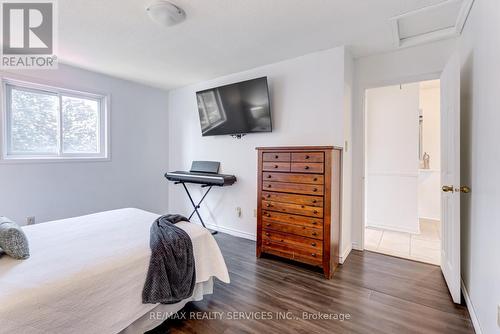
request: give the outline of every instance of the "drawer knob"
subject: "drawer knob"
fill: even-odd
[[[317,232],[313,232],[312,234],[313,236],[317,236]]]
[[[312,203],[317,203],[317,200],[313,200]],[[269,198],[269,195],[268,196]]]
[[[268,226],[268,227],[272,225],[269,223],[267,223],[266,226]]]
[[[272,205],[269,203],[266,204],[267,207],[271,207]]]
[[[279,240],[282,242],[284,242],[284,239]]]
[[[315,221],[312,222],[313,225],[317,225],[317,222]]]
[[[317,181],[318,180],[316,176],[314,179],[313,177],[313,181]]]
[[[273,175],[269,174],[268,173],[267,178],[272,178],[272,176]]]
[[[313,213],[316,214],[319,212],[316,210],[314,210]]]
[[[277,155],[275,155],[275,159],[278,159],[280,157]]]
[[[304,169],[307,170],[309,169],[309,166],[305,166]]]
[[[305,208],[305,206],[303,205],[301,205],[301,208]]]
[[[269,198],[272,196],[269,194],[267,194],[266,197]]]
[[[273,186],[270,184],[268,184],[267,187],[270,188]]]
[[[315,244],[317,243],[313,242],[312,241],[311,246],[315,247],[317,245]]]
[[[274,165],[275,170],[277,167],[278,169],[278,165]]]
[[[316,192],[319,190],[316,188],[314,188],[313,191]]]
[[[316,253],[312,253],[311,255],[312,257],[316,257]]]
[[[310,157],[311,156],[307,155],[306,154],[305,159],[309,159]]]
[[[270,236],[270,233],[265,233],[266,236]]]
[[[267,217],[271,217],[271,216],[268,212],[266,215]],[[269,226],[269,225],[268,224],[268,226]]]

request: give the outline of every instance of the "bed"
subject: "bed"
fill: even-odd
[[[150,225],[159,215],[138,209],[128,208],[23,227],[29,239],[31,257],[23,261],[15,260],[6,256],[0,257],[0,333],[64,333],[95,334],[138,333],[154,328],[162,322],[150,318],[150,312],[177,312],[189,301],[202,299],[204,294],[212,293],[214,277],[229,284],[228,271],[221,253],[215,240],[207,230],[196,224],[181,222],[176,225],[188,233],[192,240],[196,267],[196,285],[192,296],[176,304],[166,305],[142,304],[141,295],[150,259],[149,236]]]

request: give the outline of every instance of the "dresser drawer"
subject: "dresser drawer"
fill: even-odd
[[[294,162],[308,162],[323,163],[324,161],[324,154],[321,152],[301,152],[297,153],[292,153],[291,156],[291,161]]]
[[[296,183],[315,184],[324,184],[324,176],[319,174],[306,174],[286,173],[264,172],[263,175],[263,180],[267,181],[288,182]]]
[[[316,185],[300,184],[279,182],[275,182],[263,181],[263,190],[266,191],[284,192],[291,193],[301,194],[318,195],[323,195],[323,185]]]
[[[265,240],[273,242],[278,242],[283,243],[291,247],[307,249],[321,253],[323,248],[322,242],[315,239],[307,238],[290,234],[282,233],[271,230],[264,229],[262,233],[262,240]]]
[[[304,205],[286,203],[278,202],[266,201],[262,201],[262,207],[267,210],[274,211],[282,212],[284,213],[295,214],[313,217],[322,218],[323,216],[323,209],[319,207],[308,206]]]
[[[264,222],[279,222],[298,225],[301,227],[303,226],[313,228],[317,228],[322,229],[323,225],[323,219],[303,216],[283,213],[265,210],[265,207],[262,215]]]
[[[289,169],[293,172],[300,173],[323,173],[324,171],[324,164],[322,163],[316,163],[296,162],[292,162],[291,165],[291,169]]]
[[[273,254],[282,257],[313,265],[320,266],[322,263],[322,253],[315,251],[311,251],[304,249],[297,249],[281,243],[269,241],[264,241],[262,246],[265,253]]]
[[[291,203],[319,207],[323,207],[323,197],[321,196],[300,195],[284,193],[263,191],[261,195],[261,200],[267,200],[277,202]]]
[[[276,171],[289,172],[290,170],[290,163],[288,162],[263,162],[262,169],[264,171]]]
[[[276,222],[268,221],[263,221],[263,228],[280,232],[289,233],[306,237],[321,240],[323,239],[323,230],[309,227],[290,224]]]
[[[266,153],[263,153],[263,161],[270,162],[270,161],[283,162],[289,162],[291,159],[291,153],[283,153],[281,152],[277,153],[270,152]]]

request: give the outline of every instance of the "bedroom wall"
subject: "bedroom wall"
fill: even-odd
[[[500,302],[500,267],[497,262],[500,251],[499,237],[500,233],[500,192],[498,188],[500,177],[498,170],[500,159],[500,133],[498,129],[500,121],[499,107],[500,103],[500,68],[497,63],[500,58],[500,36],[497,32],[500,28],[500,1],[475,1],[473,7],[459,43],[459,52],[462,64],[461,77],[461,170],[462,184],[470,186],[472,190],[470,195],[461,196],[461,254],[462,278],[468,297],[469,308],[477,333],[500,333],[500,327],[497,323],[498,309]]]
[[[135,207],[159,213],[166,212],[167,204],[167,186],[162,174],[167,170],[167,156],[164,152],[168,149],[168,119],[167,115],[168,95],[165,91],[65,65],[60,65],[58,70],[21,71],[16,78],[78,90],[110,94],[111,98],[111,161],[98,162],[8,163],[0,163],[0,215],[5,215],[24,225],[27,216],[35,216],[37,222],[41,222],[107,210],[126,207]],[[11,76],[12,74],[0,72],[3,76]]]
[[[344,108],[345,92],[345,86],[352,82],[352,75],[344,70],[346,57],[350,57],[344,48],[340,47],[264,66],[171,91],[169,97],[169,170],[188,170],[192,160],[213,160],[221,162],[222,173],[236,174],[238,181],[232,187],[214,188],[201,209],[207,223],[213,228],[238,236],[255,239],[256,227],[256,218],[253,213],[256,208],[257,174],[257,155],[254,147],[263,146],[300,145],[327,145],[344,146],[344,114],[350,114],[350,107]],[[269,83],[273,122],[273,132],[264,134],[250,134],[238,140],[227,136],[201,137],[195,92],[199,90],[267,75]],[[192,209],[182,187],[171,184],[169,188],[169,211],[179,213],[189,213]],[[350,238],[350,221],[344,220],[343,232]],[[195,197],[200,198],[201,188],[193,186]],[[242,217],[237,216],[236,207],[242,208]],[[341,246],[350,247],[350,239]],[[350,195],[344,203],[349,203]],[[345,182],[346,188],[350,184]]]
[[[354,68],[354,74],[353,119],[353,147],[352,210],[352,235],[353,249],[364,249],[361,243],[364,218],[364,200],[363,196],[364,178],[364,141],[363,137],[364,125],[364,89],[403,83],[434,79],[438,78],[440,73],[456,46],[455,38],[381,54],[355,59]]]

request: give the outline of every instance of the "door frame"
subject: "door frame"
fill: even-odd
[[[361,215],[362,219],[360,221],[359,232],[357,240],[360,240],[361,245],[357,245],[356,249],[364,251],[365,249],[365,237],[366,215],[366,207],[367,203],[366,198],[367,167],[366,154],[366,129],[367,125],[366,118],[367,120],[366,109],[366,91],[370,89],[402,84],[414,83],[424,81],[440,79],[442,71],[432,72],[424,74],[407,76],[375,81],[363,84],[359,88],[359,94],[361,94],[362,126],[362,131],[359,137],[362,148],[362,171],[361,194]]]

